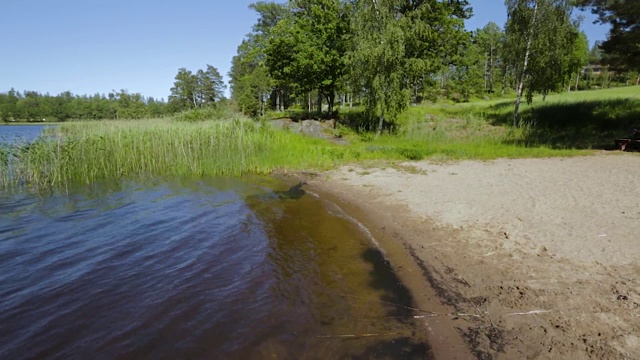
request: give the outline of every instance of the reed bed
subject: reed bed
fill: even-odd
[[[112,121],[73,123],[60,126],[45,136],[30,144],[4,145],[0,150],[0,179],[3,187],[29,186],[62,188],[74,184],[90,184],[101,180],[123,178],[140,178],[162,176],[198,177],[205,176],[235,176],[247,173],[265,174],[277,169],[325,168],[349,159],[350,151],[321,140],[311,139],[288,132],[275,130],[250,120],[236,119],[229,121],[208,121],[192,123],[182,123],[169,120]]]

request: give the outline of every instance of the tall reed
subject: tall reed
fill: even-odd
[[[88,184],[103,180],[123,177],[239,175],[245,173],[266,174],[278,168],[287,169],[324,168],[348,159],[349,152],[325,141],[306,138],[301,135],[272,129],[268,126],[242,119],[230,121],[211,121],[191,123],[182,123],[166,120],[126,121],[111,121],[63,124],[47,136],[25,146],[6,146],[0,153],[4,160],[0,165],[0,178],[4,187],[27,185],[54,187],[59,188],[74,184]]]

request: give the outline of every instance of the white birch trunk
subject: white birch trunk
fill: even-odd
[[[522,72],[521,72],[518,86],[517,91],[517,96],[514,113],[514,127],[518,127],[519,111],[522,99],[522,95],[524,88],[524,84],[526,73],[527,68],[530,56],[531,47],[533,39],[535,24],[536,24],[538,8],[538,1],[536,1],[534,5],[534,10],[533,17],[530,30],[528,35],[526,49],[523,64]]]

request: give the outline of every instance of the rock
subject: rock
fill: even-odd
[[[313,120],[303,120],[302,123],[302,133],[308,136],[319,138],[327,138],[328,136],[324,133],[324,128],[319,121]]]
[[[279,129],[289,128],[290,126],[293,122],[291,119],[287,118],[281,118],[283,119],[279,119],[271,120],[267,122],[272,128]]]

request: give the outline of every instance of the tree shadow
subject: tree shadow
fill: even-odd
[[[379,299],[386,311],[387,316],[402,324],[412,324],[415,313],[413,309],[414,303],[413,297],[410,291],[401,281],[389,263],[378,249],[371,247],[362,253],[361,257],[366,262],[372,265],[370,285],[373,289],[382,290],[382,294]],[[351,358],[355,359],[434,359],[429,343],[407,336],[401,336],[396,338],[380,340],[370,345],[362,352]]]
[[[364,133],[377,131],[379,123],[379,119],[370,116],[363,111],[351,111],[353,112],[343,113],[338,115],[338,122],[342,125],[352,130],[357,133]],[[388,132],[392,131],[394,128],[394,123],[384,120],[383,123],[383,131]]]
[[[369,285],[374,289],[384,291],[379,300],[380,300],[384,306],[387,312],[387,316],[396,318],[401,322],[406,322],[412,319],[414,312],[412,309],[414,300],[410,291],[400,280],[388,261],[385,259],[383,254],[377,249],[370,247],[361,254],[363,260],[371,264],[373,268],[370,273],[371,277]]]
[[[376,359],[429,360],[435,359],[429,345],[423,342],[419,342],[408,337],[401,337],[390,340],[377,342],[367,347],[362,353],[352,357],[352,359],[362,360],[367,359]]]
[[[640,128],[640,99],[612,99],[608,100],[585,101],[574,103],[553,103],[540,105],[526,109],[521,112],[521,123],[525,129],[524,143],[528,146],[536,146],[543,145],[555,148],[595,149],[615,149],[614,138],[628,137],[634,128]],[[495,125],[507,125],[513,121],[512,112],[496,111],[504,108],[504,104],[500,103],[491,108],[495,111],[488,115],[490,121]]]

